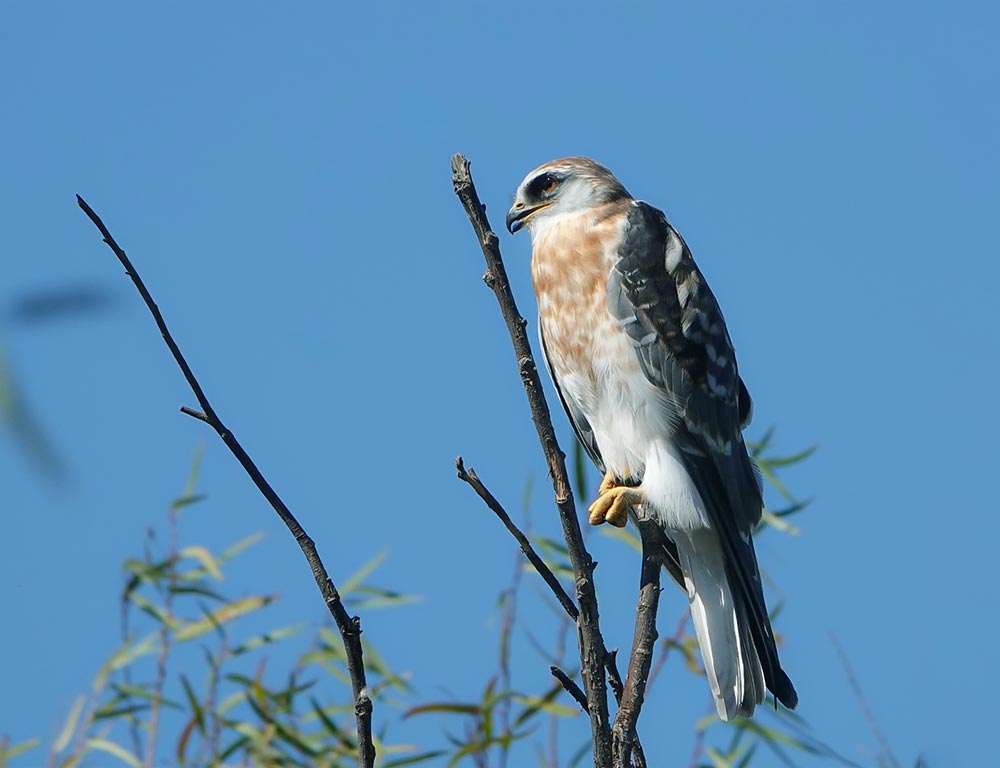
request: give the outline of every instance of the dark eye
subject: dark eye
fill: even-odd
[[[558,183],[558,179],[552,174],[546,173],[539,176],[532,181],[529,190],[533,196],[538,197],[552,193],[555,189]]]

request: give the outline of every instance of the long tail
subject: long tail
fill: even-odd
[[[766,690],[763,667],[753,640],[746,607],[738,592],[731,589],[726,570],[724,554],[717,533],[709,528],[690,531],[673,531],[671,535],[676,547],[702,657],[719,716],[723,720],[729,720],[736,716],[751,717],[756,705],[763,702]]]

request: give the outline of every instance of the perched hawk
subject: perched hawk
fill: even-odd
[[[539,311],[539,329],[545,361],[576,434],[604,477],[597,500],[590,507],[590,523],[623,526],[636,506],[662,526],[665,567],[687,594],[704,663],[720,719],[751,715],[768,688],[789,709],[797,705],[797,694],[780,664],[764,598],[751,533],[763,513],[761,488],[741,433],[751,417],[751,398],[738,373],[734,350],[719,306],[686,245],[661,211],[633,198],[607,169],[586,157],[575,157],[549,162],[526,175],[505,221],[512,234],[526,225],[533,240],[532,275]]]

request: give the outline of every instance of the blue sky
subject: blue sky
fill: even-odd
[[[12,439],[0,440],[0,609],[5,627],[0,660],[1,707],[0,730],[17,738],[51,734],[117,640],[119,565],[181,487],[197,443],[207,443],[201,486],[211,500],[183,531],[190,540],[220,546],[258,529],[269,534],[248,565],[233,570],[231,590],[281,592],[275,623],[320,619],[323,609],[296,547],[221,445],[177,407],[194,403],[133,290],[73,201],[78,192],[95,207],[136,262],[217,408],[314,536],[336,580],[387,548],[379,582],[426,596],[422,604],[364,618],[368,638],[428,695],[474,695],[495,661],[495,595],[509,581],[515,547],[452,471],[459,452],[514,509],[533,477],[532,520],[538,531],[557,531],[534,434],[499,314],[481,280],[481,255],[450,185],[449,156],[464,151],[496,228],[523,173],[553,157],[585,153],[610,166],[632,193],[662,208],[688,242],[722,304],[756,408],[752,437],[775,425],[779,449],[821,448],[786,479],[799,494],[813,498],[797,539],[768,535],[759,555],[783,593],[783,659],[817,735],[856,758],[873,742],[830,643],[831,632],[842,641],[890,742],[906,764],[921,752],[936,766],[980,765],[992,734],[996,652],[996,512],[997,248],[992,226],[1000,196],[997,10],[985,3],[565,4],[173,4],[5,4],[0,13],[0,65],[7,74],[0,107],[1,337],[6,360],[70,468],[70,480],[55,489],[38,477]],[[703,693],[675,666],[650,701],[643,722],[665,764],[686,758]],[[629,646],[637,564],[615,541],[595,539],[608,644]],[[19,323],[9,310],[20,297],[66,286],[86,286],[111,297],[107,310],[57,323]],[[533,323],[528,238],[502,236],[502,247],[522,309]],[[547,686],[547,667],[524,649],[517,674],[525,689]],[[684,600],[665,591],[660,631],[668,632]],[[535,605],[524,618],[545,625],[545,609]],[[568,447],[571,434],[560,413],[557,426]]]

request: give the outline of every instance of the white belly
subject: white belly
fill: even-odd
[[[563,394],[577,405],[590,423],[607,471],[620,478],[639,481],[647,512],[654,514],[666,528],[688,530],[710,527],[702,500],[687,471],[673,437],[676,418],[668,396],[648,380],[640,368],[636,353],[623,333],[608,314],[607,324],[585,342],[592,351],[588,365],[560,371],[558,366],[553,366]]]

